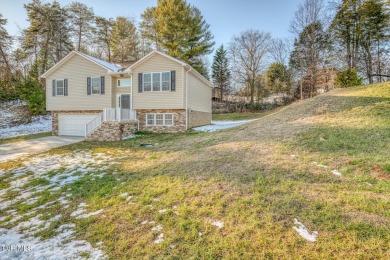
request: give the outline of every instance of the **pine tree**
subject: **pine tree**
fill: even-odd
[[[87,46],[85,43],[91,36],[93,27],[94,17],[94,13],[92,8],[86,6],[86,5],[79,2],[72,2],[67,8],[69,16],[69,20],[71,27],[72,33],[75,39],[75,46],[78,51],[85,50]]]
[[[271,64],[267,71],[266,75],[267,81],[267,86],[271,92],[272,93],[288,93],[291,89],[292,86],[291,81],[291,75],[286,66],[282,63],[274,63],[272,64]]]
[[[187,62],[201,73],[205,73],[205,64],[200,64],[204,55],[211,53],[214,44],[213,38],[208,25],[197,8],[189,4],[184,0],[158,0],[157,6],[147,9],[142,15],[142,21],[140,25],[141,34],[152,42],[158,50],[162,50],[172,56]]]
[[[23,30],[21,39],[22,47],[26,58],[32,58],[34,66],[38,66],[36,75],[39,75],[63,58],[68,53],[73,49],[70,39],[66,10],[60,6],[58,2],[47,3],[43,4],[40,0],[34,0],[24,6],[27,12],[28,18],[30,25],[27,29]]]
[[[139,59],[139,40],[136,28],[133,22],[128,19],[120,16],[116,18],[112,33],[111,43],[112,43],[113,60],[122,63],[127,62],[131,62],[135,61]]]
[[[220,92],[220,98],[223,102],[223,98],[226,93],[230,90],[230,78],[231,74],[229,68],[227,53],[227,52],[222,44],[216,51],[213,61],[212,68],[212,79],[214,84],[218,89]]]
[[[0,14],[0,69],[4,69],[4,73],[1,73],[0,72],[0,76],[2,76],[1,74],[6,74],[10,72],[11,70],[11,66],[9,60],[9,56],[8,54],[11,48],[12,42],[12,38],[9,34],[5,27],[7,23],[7,19],[1,18],[3,17],[1,13]]]
[[[93,31],[94,33],[94,41],[97,46],[102,49],[105,54],[104,58],[111,62],[112,56],[111,58],[112,46],[112,33],[115,22],[112,18],[107,19],[103,17],[97,16],[95,19],[95,27]]]

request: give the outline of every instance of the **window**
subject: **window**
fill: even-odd
[[[59,96],[63,96],[64,94],[64,80],[56,80],[56,95]]]
[[[151,74],[143,74],[143,85],[144,91],[151,91],[151,82],[152,82],[151,78]]]
[[[165,113],[158,113],[154,114],[147,114],[146,117],[146,125],[149,126],[173,126],[173,114]]]
[[[99,77],[93,77],[91,78],[92,94],[101,94],[101,78]]]
[[[153,73],[153,91],[160,91],[161,85],[161,76],[160,78],[161,74],[159,73]]]
[[[173,126],[173,114],[165,114],[165,125]]]
[[[170,72],[166,72],[162,73],[162,91],[169,91],[170,89]]]
[[[155,114],[147,114],[147,125],[154,125],[154,118]]]
[[[161,73],[147,73],[143,74],[143,91],[170,91],[171,72],[163,72]]]
[[[117,86],[120,87],[131,87],[132,83],[131,78],[126,78],[122,79],[118,79],[117,82]]]

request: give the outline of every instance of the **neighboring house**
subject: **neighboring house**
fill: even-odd
[[[46,109],[52,113],[53,135],[85,136],[89,139],[96,140],[117,140],[138,130],[156,132],[181,132],[193,127],[210,124],[211,120],[211,114],[212,84],[189,65],[177,59],[158,51],[152,52],[129,67],[125,68],[100,60],[77,51],[73,51],[41,76],[46,79]]]

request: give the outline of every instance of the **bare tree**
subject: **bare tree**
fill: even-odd
[[[241,33],[241,34],[232,38],[229,48],[232,67],[232,73],[234,74],[234,78],[240,83],[248,86],[250,91],[250,102],[253,103],[255,94],[256,83],[256,79],[262,70],[263,71],[266,67],[265,60],[269,50],[269,46],[271,41],[271,37],[270,33],[262,32],[250,29]]]
[[[270,54],[273,60],[273,62],[280,63],[287,65],[288,63],[289,57],[291,50],[291,44],[288,38],[281,39],[283,38],[276,38],[278,39],[273,39],[271,45],[270,50]]]

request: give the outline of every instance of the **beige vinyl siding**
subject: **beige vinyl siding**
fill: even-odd
[[[212,100],[211,102],[212,94],[212,88],[207,85],[204,83],[199,79],[191,72],[189,72],[187,82],[188,80],[188,109],[190,109],[194,111],[205,112],[211,113],[212,109]]]
[[[98,110],[111,107],[112,94],[111,83],[111,76],[108,75],[108,70],[78,55],[74,55],[61,66],[46,78],[46,98],[47,96],[46,107],[47,111],[55,111],[64,110],[68,111],[73,110]],[[87,95],[87,77],[97,77],[100,76],[105,76],[105,95]],[[52,79],[68,79],[68,96],[52,96]]]
[[[159,54],[155,54],[147,60],[137,66],[132,70],[133,80],[133,109],[184,109],[183,88],[183,69],[182,65],[163,56]],[[138,93],[138,73],[144,73],[163,72],[172,71],[176,71],[176,91],[147,92]]]
[[[128,78],[128,76],[123,76],[125,77],[113,77],[112,80],[112,84],[111,82],[112,88],[112,108],[118,107],[117,106],[117,94],[131,94],[131,87],[117,87],[117,80],[120,79]]]

